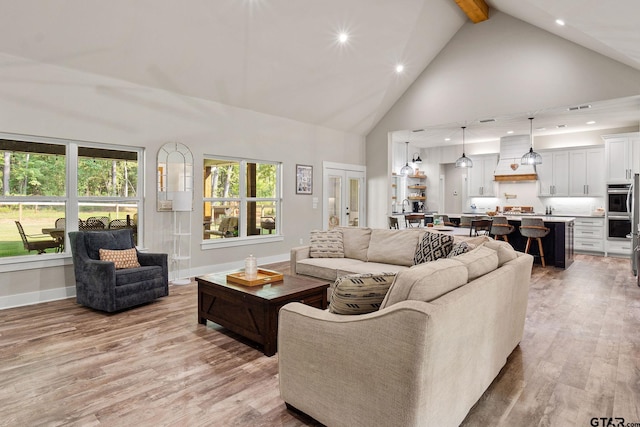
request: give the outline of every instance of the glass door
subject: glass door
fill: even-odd
[[[365,226],[366,218],[364,214],[364,182],[365,174],[363,170],[355,170],[325,166],[324,171],[324,197],[325,203],[324,216],[324,223],[327,229],[329,229],[339,226]]]

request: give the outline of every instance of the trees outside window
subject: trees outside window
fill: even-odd
[[[95,144],[51,138],[21,137],[14,135],[0,134],[1,167],[0,192],[0,258],[36,254],[25,249],[16,222],[20,222],[25,234],[39,240],[59,239],[60,247],[47,249],[44,253],[52,253],[61,250],[68,252],[64,243],[69,231],[87,228],[94,229],[114,227],[130,227],[137,231],[138,212],[141,206],[140,193],[139,161],[143,149],[121,149],[114,145]]]
[[[204,227],[203,238],[207,240],[238,238],[279,234],[279,215],[281,203],[280,193],[281,163],[232,158],[212,157],[205,157],[203,168],[204,183],[203,188]]]

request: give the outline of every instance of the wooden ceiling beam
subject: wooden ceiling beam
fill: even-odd
[[[484,0],[455,0],[456,3],[474,24],[480,22],[487,20],[489,17],[489,7]]]

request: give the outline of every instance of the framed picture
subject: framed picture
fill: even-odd
[[[309,194],[309,195],[313,193],[313,166],[307,165],[302,165],[296,164],[296,194]]]

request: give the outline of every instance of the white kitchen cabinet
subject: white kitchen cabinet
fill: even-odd
[[[560,150],[558,151],[552,151],[540,152],[542,159],[542,164],[536,165],[536,169],[538,177],[538,196],[569,196],[569,152],[566,150]]]
[[[605,251],[604,242],[605,237],[604,224],[604,218],[594,217],[588,218],[584,217],[575,219],[574,224],[574,248],[576,252],[584,252],[601,254]]]
[[[498,155],[487,155],[485,156],[469,156],[473,162],[473,167],[468,170],[468,197],[496,197],[494,175],[495,168],[498,162]]]
[[[578,149],[569,151],[569,196],[604,196],[605,192],[605,170],[603,158],[605,150],[601,147]]]
[[[617,255],[630,256],[632,252],[631,248],[632,244],[632,239],[626,240],[605,240],[605,245],[606,255]]]
[[[605,142],[606,174],[606,182],[617,182],[624,183],[632,181],[634,173],[640,173],[640,132],[601,136]]]

